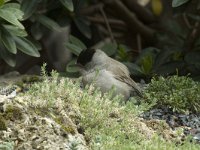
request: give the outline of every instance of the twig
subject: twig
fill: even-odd
[[[98,3],[98,4],[90,6],[91,7],[88,7],[81,9],[79,13],[82,15],[87,15],[94,14],[95,10],[96,12],[99,11],[100,8],[104,6],[104,4],[100,3]]]
[[[190,29],[192,28],[192,26],[189,21],[186,15],[186,13],[183,14],[183,19],[187,27]]]
[[[150,40],[153,41],[155,40],[153,38],[156,31],[154,29],[150,28],[149,27],[145,25],[139,20],[138,19],[135,14],[128,9],[127,8],[120,0],[112,0],[108,2],[107,0],[103,0],[104,3],[106,4],[116,12],[120,18],[126,22],[130,29],[133,33],[138,32],[142,36],[146,38],[150,41]]]
[[[142,49],[142,45],[141,38],[140,34],[137,34],[137,42],[138,50],[140,53]]]
[[[142,6],[139,4],[138,3],[136,0],[122,0],[123,3],[128,7],[130,11],[135,12],[139,19],[146,23],[151,23],[155,21],[156,19],[154,15],[153,15],[151,11],[143,6]]]
[[[108,21],[108,19],[103,9],[103,7],[100,7],[100,11],[102,14],[106,24],[108,30],[111,38],[112,43],[116,43],[113,35],[112,30]]]
[[[196,21],[190,33],[188,34],[187,39],[185,43],[184,50],[184,51],[188,52],[186,51],[191,51],[194,43],[197,38],[196,38],[199,34],[200,31],[198,27],[199,27],[199,23],[200,22]]]
[[[109,19],[107,19],[109,24],[111,25],[120,26],[123,28],[127,27],[126,26],[126,25],[123,21],[115,19],[107,18]],[[104,24],[105,22],[104,18],[98,17],[100,16],[96,17],[88,16],[87,18],[88,20],[96,23],[100,23]]]

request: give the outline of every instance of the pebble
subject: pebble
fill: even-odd
[[[184,134],[187,135],[192,135],[193,139],[200,143],[200,114],[183,114],[175,112],[172,111],[172,109],[164,107],[162,108],[156,108],[151,110],[147,112],[142,113],[140,116],[142,118],[148,120],[154,119],[165,120],[173,130],[174,129],[177,127],[183,127],[184,129]]]

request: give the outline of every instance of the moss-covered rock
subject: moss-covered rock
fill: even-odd
[[[17,120],[21,120],[23,117],[23,113],[21,109],[21,108],[18,107],[13,105],[8,105],[8,107],[7,105],[4,113],[4,116],[6,120],[13,120],[11,121]]]
[[[6,130],[7,127],[5,126],[7,126],[5,118],[0,114],[0,130]]]

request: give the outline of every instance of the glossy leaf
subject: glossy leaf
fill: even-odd
[[[61,31],[60,30],[60,26],[53,20],[46,16],[42,15],[37,15],[39,16],[36,16],[38,22],[39,22],[43,25],[51,30]]]
[[[152,55],[148,55],[144,57],[143,57],[142,61],[141,68],[144,73],[144,74],[149,75],[151,72],[153,67],[154,61],[154,60]]]
[[[17,20],[20,19],[21,19],[23,14],[21,11],[13,7],[9,7],[11,6],[13,5],[11,5],[4,5],[4,6],[0,8],[0,17],[4,19],[10,23],[14,25],[15,25],[21,29],[24,29],[24,26]],[[14,6],[18,6],[16,5],[14,5]]]
[[[28,18],[35,12],[40,1],[41,0],[22,0],[21,5],[21,10],[24,12],[23,19],[27,19]]]
[[[78,56],[83,49],[71,43],[67,43],[66,46],[71,52],[77,56]]]
[[[187,30],[186,30],[180,26],[182,25],[176,21],[172,19],[164,22],[166,23],[164,25],[167,30],[174,35],[175,35],[175,37],[170,37],[169,41],[172,38],[177,40],[170,41],[168,42],[171,42],[175,44],[176,46],[177,42],[179,42],[181,46],[182,43],[184,43],[183,39],[186,39],[188,33]],[[178,39],[179,38],[181,39]]]
[[[18,53],[17,52],[17,50],[15,42],[11,34],[8,32],[7,32],[3,27],[1,31],[2,35],[1,33],[1,39],[4,45],[7,49],[8,51],[14,54]]]
[[[185,64],[183,61],[172,61],[170,62],[165,64],[159,67],[158,69],[154,70],[155,72],[161,75],[168,75],[172,73],[175,73],[177,69],[179,70],[183,68]]]
[[[131,74],[136,76],[140,76],[145,74],[144,73],[141,69],[141,67],[140,67],[136,64],[128,62],[124,62],[124,63],[128,68]]]
[[[148,56],[151,55],[154,59],[160,50],[154,47],[149,47],[144,49],[143,49],[140,54],[136,61],[137,64],[140,65],[143,63],[143,58]]]
[[[65,5],[65,9],[66,8],[70,11],[74,11],[74,7],[73,2],[72,0],[60,0],[60,1],[63,5],[64,7]]]
[[[76,65],[76,60],[73,60],[71,61],[67,64],[66,71],[72,73],[78,72],[78,67]]]
[[[28,38],[28,40],[30,40],[33,45],[37,48],[38,51],[42,50],[42,48],[40,42],[36,40],[31,38],[31,39]]]
[[[10,53],[11,52],[8,52],[2,44],[1,42],[0,45],[0,56],[6,63],[12,67],[13,67],[17,64],[16,63],[15,55]]]
[[[187,16],[197,21],[200,21],[200,16],[199,15],[191,14],[187,14]]]
[[[10,32],[10,34],[17,36],[23,37],[27,36],[27,32],[23,29],[21,29],[13,25],[5,25],[4,23],[3,27],[9,32]]]
[[[167,62],[175,52],[176,51],[170,50],[165,50],[161,51],[158,55],[156,55],[154,68],[155,67],[157,68]]]
[[[187,53],[184,59],[185,59],[185,61],[189,64],[196,65],[200,65],[200,52],[189,52],[191,53]]]
[[[172,7],[177,7],[182,5],[188,2],[189,1],[191,0],[173,0],[172,3]]]
[[[33,43],[26,39],[22,37],[14,37],[14,39],[16,43],[18,49],[27,54],[31,56],[38,57],[40,57],[40,53],[39,53],[37,48]]]
[[[111,43],[106,43],[102,46],[104,47],[101,47],[101,50],[105,52],[108,56],[111,56],[115,54],[117,50],[117,44]]]
[[[80,17],[76,17],[75,19],[74,17],[74,21],[77,27],[82,34],[86,37],[90,39],[91,39],[91,35],[92,37],[91,32],[91,31],[90,27],[88,23],[85,19]]]
[[[15,16],[18,20],[22,20],[24,14],[20,9],[20,4],[16,3],[7,3],[4,5],[3,6],[1,9],[10,11],[10,12],[14,14],[12,15],[16,15]]]
[[[131,61],[131,55],[129,53],[131,50],[128,46],[121,44],[118,45],[117,56],[118,60],[123,61]]]
[[[86,49],[87,48],[85,44],[80,40],[72,35],[70,35],[69,40],[69,42],[83,49]]]

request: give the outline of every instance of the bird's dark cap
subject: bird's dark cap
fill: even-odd
[[[77,64],[79,64],[83,66],[84,66],[91,61],[93,56],[96,51],[95,49],[84,49],[86,50],[82,50],[78,57],[77,62]]]

